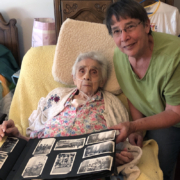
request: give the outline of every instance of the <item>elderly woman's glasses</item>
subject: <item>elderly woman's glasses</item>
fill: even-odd
[[[138,22],[140,23],[128,25],[127,27],[121,30],[121,29],[116,28],[112,30],[112,36],[115,37],[120,37],[122,35],[122,31],[125,31],[126,33],[130,33],[136,29],[136,27],[143,21]]]

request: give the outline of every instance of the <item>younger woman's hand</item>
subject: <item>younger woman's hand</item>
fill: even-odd
[[[124,149],[119,153],[116,153],[116,166],[122,165],[127,163],[131,162],[134,158],[131,152],[128,152],[126,148]]]
[[[130,134],[128,138],[129,138],[129,140],[130,144],[138,146],[142,148],[143,144],[143,131],[138,131],[140,132],[137,132]]]

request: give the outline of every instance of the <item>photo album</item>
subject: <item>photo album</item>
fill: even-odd
[[[28,142],[22,139],[12,137],[8,137],[0,148],[0,180],[10,180],[33,179],[92,179],[110,176],[115,173],[115,136],[116,130],[105,130],[98,132],[76,136],[60,137],[49,138],[39,139],[30,139]]]

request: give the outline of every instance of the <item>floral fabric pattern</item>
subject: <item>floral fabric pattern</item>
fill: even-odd
[[[76,89],[70,96],[66,101],[64,110],[62,111],[56,116],[49,120],[46,124],[45,128],[38,132],[37,131],[31,132],[30,137],[33,138],[37,138],[35,137],[42,138],[52,137],[67,136],[79,135],[83,134],[90,133],[102,130],[107,129],[106,121],[105,120],[103,114],[105,109],[103,96],[101,92],[102,91],[99,91],[92,97],[90,101],[89,101],[85,103],[87,104],[81,105],[76,108],[71,104],[72,97],[74,96],[77,91]],[[58,97],[59,96],[52,96],[52,100],[49,100],[50,102],[47,107],[48,109],[50,106],[51,102],[56,100],[54,99]],[[59,101],[60,99],[61,98],[57,99]]]
[[[53,100],[56,104],[60,99],[59,95],[58,97],[57,94],[54,95],[53,95],[48,99],[47,106],[42,110],[44,111],[52,106],[52,105]]]

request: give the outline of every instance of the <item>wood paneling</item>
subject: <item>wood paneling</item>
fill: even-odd
[[[68,18],[79,20],[92,22],[103,23],[103,21],[105,18],[105,12],[107,8],[113,1],[114,0],[100,0],[96,1],[92,0],[73,0],[75,1],[69,0],[54,0],[55,19],[56,25],[56,35],[58,36],[60,29],[62,23]]]
[[[62,24],[67,18],[69,18],[78,20],[94,22],[103,23],[105,12],[107,8],[109,5],[110,4],[116,1],[117,0],[97,0],[99,1],[93,0],[54,0],[54,8],[56,27],[56,34],[57,38]],[[155,0],[147,0],[141,4],[144,6],[146,6],[151,4],[155,2]],[[161,0],[161,2],[164,2],[168,4],[173,5],[174,4],[174,0]],[[143,0],[137,0],[136,1],[140,2]]]
[[[16,20],[11,18],[9,22],[6,22],[0,12],[0,44],[1,44],[7,47],[12,53],[20,68],[21,64],[21,63],[19,51],[18,34],[17,28],[16,25]]]

